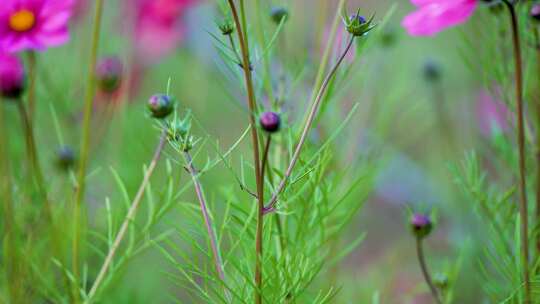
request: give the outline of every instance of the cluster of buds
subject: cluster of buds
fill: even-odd
[[[359,14],[359,10],[357,13],[347,18],[343,16],[343,22],[346,28],[349,33],[356,37],[360,37],[365,35],[369,32],[375,27],[373,24],[374,14],[368,21],[366,18]]]
[[[193,148],[196,143],[196,141],[193,135],[191,135],[191,115],[189,112],[184,119],[180,119],[175,117],[175,119],[168,123],[168,127],[167,129],[169,142],[174,146],[180,151],[187,152]]]

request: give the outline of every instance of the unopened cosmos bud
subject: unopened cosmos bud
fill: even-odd
[[[424,238],[429,235],[433,227],[431,220],[428,216],[421,214],[414,214],[411,219],[410,224],[413,233],[416,237],[420,239]]]
[[[280,115],[274,112],[265,112],[260,115],[259,121],[262,128],[264,130],[269,133],[274,133],[278,131],[279,131],[281,123]]]
[[[175,98],[164,94],[157,94],[150,97],[147,104],[149,110],[153,118],[162,119],[166,117],[174,111],[175,105]]]
[[[103,92],[108,93],[114,93],[120,86],[122,80],[123,72],[123,65],[121,61],[118,57],[114,56],[109,56],[111,57],[106,57],[100,60],[96,68],[96,77],[99,89]]]

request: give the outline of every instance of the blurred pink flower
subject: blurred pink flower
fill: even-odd
[[[16,52],[26,50],[44,50],[49,47],[57,46],[65,43],[69,40],[68,23],[70,17],[71,17],[74,0],[2,0],[0,7],[0,49],[9,52]]]
[[[19,58],[11,54],[0,52],[0,92],[1,96],[8,98],[18,98],[22,92],[24,88],[25,78],[25,72],[23,64]]]
[[[479,95],[477,100],[476,111],[477,120],[479,125],[480,131],[484,136],[491,136],[494,130],[505,131],[509,129],[509,121],[510,113],[506,105],[500,100],[495,98],[487,92],[483,91]]]
[[[409,34],[413,36],[432,36],[447,28],[461,24],[467,21],[473,13],[477,5],[478,0],[410,0],[418,9],[414,12],[406,16],[402,22],[402,26],[405,27]]]
[[[133,13],[135,18],[134,23],[134,43],[138,60],[142,60],[150,63],[159,59],[173,51],[183,39],[185,32],[185,27],[184,16],[187,10],[199,0],[135,0],[135,5]],[[130,0],[128,6],[134,5]]]

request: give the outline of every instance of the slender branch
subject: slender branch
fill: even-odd
[[[268,167],[268,157],[271,144],[272,137],[271,134],[268,134],[267,140],[264,149],[262,163],[262,171],[261,175],[263,176],[263,179],[265,175],[266,167]]]
[[[31,119],[22,100],[17,100],[17,104],[20,116],[22,121],[25,134],[26,145],[29,165],[31,169],[30,174],[36,185],[38,191],[44,202],[44,206],[45,214],[49,223],[52,225],[53,221],[53,218],[51,206],[48,196],[41,167],[38,159],[33,126]]]
[[[264,182],[261,173],[261,169],[258,134],[256,128],[251,128],[253,152],[253,156],[255,165],[255,173],[257,189],[257,199],[258,209],[256,239],[255,278],[255,304],[262,304],[262,288],[263,284],[262,273],[263,236],[264,196]],[[246,88],[248,97],[249,119],[251,125],[255,126],[256,97],[254,92],[253,83],[250,66],[249,53],[249,46],[247,37],[244,35],[245,23],[245,15],[243,15],[243,19],[241,23],[235,4],[233,0],[228,0],[236,27],[241,50],[243,63],[242,63],[244,74]],[[241,1],[241,8],[243,8],[243,1]]]
[[[19,261],[17,256],[15,238],[16,233],[15,216],[13,207],[12,186],[12,182],[10,169],[10,165],[7,148],[7,144],[9,141],[8,132],[0,132],[0,198],[3,203],[3,236],[4,244],[2,251],[5,257],[4,261],[5,273],[5,277],[7,281],[8,289],[8,298],[9,302],[15,302],[21,298],[20,291],[21,290],[19,272]],[[0,127],[4,129],[4,108],[0,103]]]
[[[182,153],[187,164],[188,171],[191,176],[200,205],[201,210],[204,220],[210,242],[211,248],[213,254],[214,260],[214,265],[217,273],[224,286],[225,294],[226,298],[230,300],[230,295],[225,286],[225,282],[226,282],[222,259],[218,247],[218,243],[216,234],[213,228],[213,225],[211,217],[209,213],[208,205],[206,201],[202,186],[198,178],[198,172],[193,163],[192,155],[186,151]]]
[[[72,272],[74,277],[74,281],[72,291],[75,300],[75,304],[79,303],[79,266],[80,261],[79,252],[81,233],[81,204],[85,193],[86,181],[86,173],[89,156],[90,144],[91,115],[95,93],[96,81],[95,69],[97,58],[101,28],[101,24],[103,9],[103,0],[96,0],[95,9],[95,15],[93,25],[92,45],[90,54],[84,106],[84,111],[83,126],[81,140],[81,154],[78,174],[77,179],[77,185],[73,210],[73,214],[74,228],[72,242]]]
[[[523,111],[523,81],[522,60],[518,20],[514,5],[507,0],[503,0],[507,7],[511,18],[512,35],[515,63],[516,93],[517,136],[518,140],[519,164],[519,195],[520,199],[521,239],[521,247],[524,287],[525,291],[524,296],[524,300],[526,304],[531,303],[531,296],[529,270],[529,255],[528,232],[528,213],[526,187],[526,171],[525,148],[524,116]]]
[[[34,118],[35,108],[36,83],[37,75],[37,59],[35,51],[28,51],[28,66],[29,76],[28,101],[28,115],[31,122]]]
[[[418,259],[421,269],[422,273],[427,284],[434,298],[436,303],[441,304],[442,304],[439,293],[432,280],[426,264],[423,249],[422,243],[422,239],[420,238],[416,238],[416,247]]]
[[[328,86],[335,75],[339,67],[345,58],[352,46],[354,41],[355,36],[351,36],[347,46],[343,53],[339,58],[335,65],[325,79],[312,105],[299,141],[296,147],[295,151],[283,178],[270,200],[265,206],[265,213],[274,211],[274,208],[279,196],[284,189],[300,156],[301,152],[318,111],[319,108]]]
[[[237,64],[243,68],[242,61],[242,60],[238,54],[236,45],[233,37],[231,33],[230,35],[226,35],[228,36],[231,47],[232,50],[236,58],[237,62]]]
[[[265,146],[263,154],[262,167],[262,174],[263,178],[265,176],[266,168],[269,167],[269,152],[272,141],[272,135],[268,134],[267,140]],[[279,242],[281,250],[282,252],[285,248],[285,241],[283,233],[282,223],[281,222],[280,215],[276,213],[274,219],[275,217],[275,222],[277,230]],[[268,176],[271,177],[271,172],[268,172]]]
[[[535,107],[535,111],[537,127],[536,142],[536,149],[535,153],[536,159],[536,199],[536,213],[535,226],[538,227],[540,220],[540,100],[537,100]],[[540,35],[539,30],[537,26],[535,26],[533,31],[534,33],[535,40],[536,60],[538,77],[540,78]],[[540,257],[540,234],[538,234],[536,238],[536,258]],[[538,97],[540,99],[540,86],[539,88]]]
[[[159,142],[155,150],[153,157],[140,185],[135,197],[133,200],[124,220],[107,255],[95,281],[90,290],[86,304],[90,304],[91,303],[107,273],[121,244],[125,236],[130,224],[134,221],[145,191],[147,187],[163,151],[167,138],[167,130],[164,128],[161,134]]]

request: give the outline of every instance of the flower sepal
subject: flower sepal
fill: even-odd
[[[344,25],[349,33],[356,37],[364,36],[370,32],[376,25],[373,25],[374,15],[367,19],[360,14],[360,10],[358,10],[357,13],[349,17],[344,17],[349,15],[348,14],[342,17]]]

